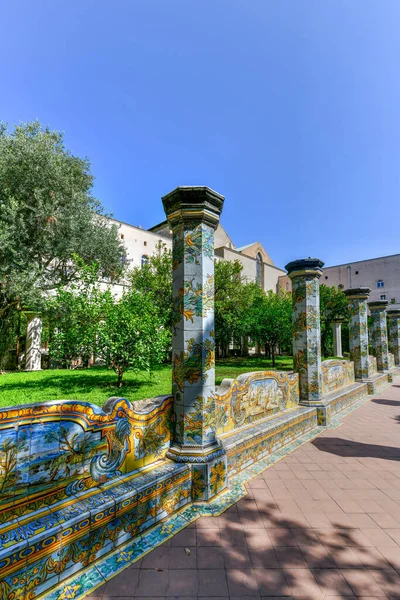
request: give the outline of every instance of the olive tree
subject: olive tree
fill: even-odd
[[[55,289],[57,285],[71,283],[78,269],[73,255],[79,256],[87,265],[97,261],[101,275],[110,279],[117,278],[123,270],[125,251],[120,240],[116,226],[111,224],[101,204],[92,194],[93,178],[88,160],[75,156],[64,146],[63,133],[44,128],[37,121],[16,126],[10,133],[5,124],[0,124],[0,299],[0,315],[8,312],[11,308],[25,306],[41,306],[48,291]]]

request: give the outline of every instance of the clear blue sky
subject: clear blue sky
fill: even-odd
[[[116,218],[147,228],[165,219],[160,197],[178,185],[205,184],[226,196],[222,222],[237,246],[260,240],[278,266],[305,256],[317,256],[331,264],[400,252],[400,0],[119,0],[46,0],[14,0],[0,3],[0,118],[10,124],[35,119],[65,132],[67,146],[76,154],[89,156],[96,179],[95,193]]]

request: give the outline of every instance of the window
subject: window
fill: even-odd
[[[258,284],[261,288],[262,286],[262,258],[260,253],[257,253],[256,258],[256,280]]]
[[[141,260],[141,264],[142,268],[146,263],[147,265],[148,260],[148,256],[146,255],[142,255]]]
[[[377,288],[383,288],[384,286],[384,281],[382,280],[378,280],[377,283]]]
[[[359,273],[359,271],[355,271],[355,274],[358,275]]]
[[[325,280],[329,279],[328,278],[328,276],[325,276]]]
[[[144,241],[144,246],[147,246],[147,241]]]
[[[120,237],[123,241],[124,238],[124,234],[121,234]]]
[[[386,300],[386,294],[382,294],[381,296],[380,294],[380,300]]]

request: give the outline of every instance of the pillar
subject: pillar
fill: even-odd
[[[319,404],[322,398],[321,340],[320,329],[319,281],[324,263],[320,259],[308,258],[291,262],[285,267],[292,282],[293,316],[293,347],[294,369],[299,375],[300,401],[304,404]]]
[[[379,301],[371,302],[368,304],[373,321],[372,326],[372,344],[374,348],[377,361],[377,367],[378,371],[387,371],[389,368],[388,343],[387,327],[386,308],[388,304],[388,301],[384,301]]]
[[[394,355],[394,359],[395,365],[400,365],[400,310],[396,309],[387,309],[387,314],[389,321],[389,351]]]
[[[214,312],[214,232],[218,224],[225,198],[207,187],[197,187],[179,187],[162,198],[168,221],[173,233],[173,290],[174,316],[172,346],[172,389],[174,400],[174,439],[167,456],[173,460],[193,464],[192,497],[196,500],[208,500],[226,488],[226,456],[223,448],[216,436]]]
[[[343,357],[342,350],[342,337],[341,328],[343,320],[337,319],[332,322],[333,336],[333,350],[334,356],[342,358]]]
[[[41,345],[42,325],[42,321],[40,317],[32,314],[33,315],[28,315],[28,319],[26,340],[25,359],[25,371],[32,371],[41,370]]]
[[[355,378],[358,380],[368,380],[369,376],[368,326],[367,315],[367,300],[371,290],[367,287],[353,288],[348,289],[344,292],[347,297],[350,320],[349,321],[349,339],[350,359],[354,362]]]

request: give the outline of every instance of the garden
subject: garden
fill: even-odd
[[[0,204],[4,217],[1,224],[0,299],[0,407],[62,399],[75,399],[101,405],[111,396],[127,397],[130,401],[171,393],[171,338],[178,311],[184,310],[185,318],[191,320],[202,300],[194,290],[189,304],[183,308],[172,304],[172,254],[162,243],[141,267],[130,268],[122,240],[99,201],[91,195],[93,179],[88,160],[74,156],[64,147],[63,134],[43,128],[38,122],[18,125],[11,133],[4,125],[0,130]],[[257,283],[245,279],[241,262],[216,261],[214,280],[209,283],[214,287],[216,381],[217,385],[226,377],[233,378],[244,372],[273,369],[291,371],[292,299],[290,292],[263,291]],[[332,323],[336,317],[347,318],[347,302],[342,290],[320,285],[322,353],[325,358],[333,354]],[[32,315],[39,315],[43,328],[41,333],[42,371],[25,372],[28,322]],[[248,357],[248,345],[254,354]],[[115,283],[122,292],[116,294]]]
[[[33,372],[11,372],[4,374],[0,377],[0,407],[14,406],[20,404],[44,402],[50,400],[66,400],[71,399],[88,402],[97,405],[102,406],[109,397],[119,395],[131,401],[154,397],[160,395],[167,395],[171,393],[171,365],[158,365],[150,376],[146,371],[139,372],[127,371],[122,389],[118,389],[115,384],[115,374],[105,367],[94,366],[90,368],[73,370],[65,369],[52,369]],[[272,361],[263,357],[233,357],[216,361],[216,385],[220,384],[224,378],[235,378],[242,373],[246,372],[267,370],[271,368]],[[293,370],[292,356],[279,356],[276,360],[276,370]]]

